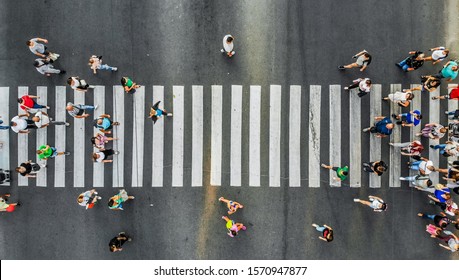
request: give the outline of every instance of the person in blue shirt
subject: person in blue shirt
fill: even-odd
[[[410,127],[419,125],[421,121],[422,117],[421,113],[419,110],[415,110],[413,111],[408,112],[410,113],[405,113],[397,115],[393,114],[392,115],[393,118],[397,119],[397,124],[399,124],[405,127],[406,126]]]
[[[101,132],[106,133],[112,133],[108,130],[110,130],[114,127],[112,126],[120,125],[120,123],[118,122],[114,122],[110,120],[110,115],[106,114],[103,114],[99,116],[99,118],[94,120],[94,127],[98,128]]]
[[[159,107],[159,103],[162,101],[158,101],[151,107],[149,117],[152,119],[153,123],[157,123],[156,122],[160,117],[164,115],[168,117],[172,117],[173,115],[172,113],[165,111],[167,110],[161,109]]]
[[[382,138],[386,137],[392,133],[392,129],[394,128],[394,124],[392,122],[390,118],[383,116],[374,117],[376,121],[372,127],[370,127],[363,129],[363,132],[367,132],[369,131],[376,134],[376,137]]]

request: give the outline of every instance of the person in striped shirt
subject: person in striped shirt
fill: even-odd
[[[87,111],[85,110],[90,110],[92,111],[97,109],[98,105],[93,106],[91,105],[84,105],[80,104],[76,105],[70,102],[68,102],[66,108],[66,109],[70,116],[74,117],[75,118],[85,118],[89,116],[91,116],[85,112]]]

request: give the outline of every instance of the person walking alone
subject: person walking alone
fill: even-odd
[[[123,207],[124,202],[129,201],[127,200],[132,200],[136,197],[133,196],[129,196],[125,190],[123,189],[121,190],[120,190],[118,194],[110,198],[108,203],[109,209],[114,210],[124,210]]]
[[[432,55],[423,59],[426,61],[433,61],[433,65],[434,65],[444,60],[448,55],[450,51],[447,48],[443,47],[435,47],[428,50],[432,52]]]
[[[351,89],[358,88],[358,96],[361,97],[365,96],[366,94],[370,93],[372,85],[372,81],[368,78],[359,78],[355,80],[353,80],[353,84],[349,85],[348,87],[344,87],[344,90],[348,91]]]
[[[221,53],[226,55],[226,56],[230,58],[235,55],[235,51],[233,50],[234,46],[234,38],[232,35],[228,34],[229,35],[225,35],[223,39],[223,49],[221,49]]]
[[[123,250],[122,246],[127,242],[131,242],[132,240],[132,238],[128,236],[127,236],[125,232],[120,232],[118,235],[110,240],[109,245],[110,252],[116,252],[121,251]]]
[[[366,205],[373,209],[373,211],[378,212],[386,211],[387,209],[387,205],[381,198],[374,196],[369,196],[369,201],[358,199],[356,198],[355,197],[354,202],[362,203],[360,204]]]
[[[162,101],[158,101],[151,107],[149,116],[153,122],[155,124],[158,119],[162,116],[165,115],[168,117],[172,117],[173,115],[173,114],[166,111],[167,110],[161,109],[159,107],[159,103]]]
[[[365,50],[362,51],[354,55],[353,58],[357,59],[356,62],[346,65],[342,65],[338,66],[338,69],[342,70],[354,68],[360,68],[360,72],[363,72],[368,66],[371,62],[372,58],[370,54]]]
[[[410,51],[409,54],[411,56],[409,56],[400,62],[395,64],[399,67],[404,71],[406,72],[413,71],[419,68],[424,64],[425,56],[423,52],[419,51]]]
[[[81,79],[77,76],[72,76],[67,79],[67,83],[71,86],[71,88],[77,91],[83,92],[87,92],[88,89],[93,88],[95,87],[90,85],[85,81],[86,80]]]
[[[20,166],[15,169],[20,175],[29,178],[35,178],[37,177],[37,173],[39,172],[41,168],[39,164],[31,162],[33,161],[31,160],[28,161],[23,163],[22,162]]]
[[[411,142],[397,143],[387,143],[390,145],[394,147],[401,148],[401,154],[405,156],[420,156],[424,148],[421,142],[417,140]]]
[[[334,238],[333,235],[333,229],[327,225],[320,226],[314,223],[311,225],[318,231],[323,235],[318,238],[326,242],[332,242]]]
[[[107,64],[102,64],[102,56],[100,56],[92,55],[89,60],[89,66],[90,64],[92,71],[93,69],[93,74],[97,74],[97,70],[108,70],[114,72],[118,70],[117,67],[108,66]]]

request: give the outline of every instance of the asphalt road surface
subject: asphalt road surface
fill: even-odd
[[[428,64],[414,73],[403,73],[393,64],[404,58],[409,50],[424,50],[451,42],[447,35],[448,1],[386,1],[366,0],[274,1],[270,0],[224,1],[219,0],[189,1],[180,0],[152,1],[138,0],[82,1],[13,1],[1,0],[0,21],[0,87],[9,87],[10,118],[17,113],[16,95],[18,86],[28,86],[33,94],[37,86],[48,87],[48,104],[54,109],[55,86],[65,86],[67,76],[78,75],[93,84],[106,86],[105,112],[113,113],[112,88],[125,75],[145,86],[145,100],[152,100],[152,85],[164,85],[164,107],[173,108],[173,86],[183,86],[185,90],[185,106],[183,187],[172,187],[173,143],[172,120],[164,120],[164,187],[151,187],[152,143],[152,126],[150,120],[145,121],[144,175],[142,188],[131,187],[132,175],[133,132],[132,96],[125,96],[125,136],[124,187],[137,199],[126,203],[124,211],[110,211],[104,202],[118,191],[112,187],[111,165],[105,165],[104,187],[97,189],[105,201],[89,211],[77,205],[76,198],[84,189],[73,186],[75,165],[71,156],[85,152],[85,190],[93,185],[93,169],[90,156],[92,148],[87,144],[84,151],[73,151],[75,135],[72,129],[67,130],[66,143],[73,154],[65,159],[65,188],[54,187],[54,162],[49,162],[46,187],[38,187],[33,181],[27,186],[18,186],[16,180],[1,189],[2,193],[12,193],[11,201],[19,200],[24,204],[13,213],[2,213],[0,219],[0,259],[459,259],[458,255],[443,249],[425,231],[426,222],[415,216],[419,211],[435,213],[438,209],[428,204],[426,194],[414,191],[405,184],[397,188],[389,186],[389,175],[383,175],[379,188],[370,188],[368,175],[362,174],[362,187],[350,188],[345,184],[340,188],[329,186],[329,172],[320,171],[320,185],[310,186],[308,161],[310,157],[308,124],[310,99],[308,93],[309,85],[319,85],[325,93],[330,85],[347,85],[361,74],[356,69],[343,72],[337,70],[338,65],[352,62],[351,56],[364,48],[373,54],[373,62],[364,74],[382,87],[382,95],[389,93],[391,84],[401,84],[402,89],[418,83],[420,74],[436,73],[440,67]],[[301,187],[289,187],[289,85],[300,85],[304,91],[301,100]],[[260,187],[250,187],[248,175],[249,131],[249,87],[260,84],[262,91],[261,105]],[[191,187],[191,158],[192,154],[191,99],[192,85],[202,85],[204,89],[203,123],[203,187]],[[230,184],[231,107],[231,85],[243,85],[242,124],[242,182],[239,187]],[[210,186],[212,125],[211,85],[221,85],[223,104],[221,186]],[[281,127],[280,187],[270,187],[270,124],[275,120],[270,117],[269,85],[280,85],[283,90],[280,105]],[[32,65],[34,57],[24,43],[33,36],[49,39],[48,47],[62,55],[55,66],[67,70],[67,75],[47,78],[37,73]],[[352,150],[360,150],[363,161],[369,161],[370,143],[368,135],[361,135],[361,146],[349,142],[349,96],[343,92],[339,111],[342,118],[341,163],[348,164]],[[217,201],[221,195],[242,202],[246,206],[232,217],[248,226],[236,239],[228,237],[221,216],[226,213],[225,207]],[[323,94],[320,105],[320,162],[329,162],[330,95]],[[103,55],[104,61],[118,67],[118,72],[93,75],[86,63],[91,54]],[[368,195],[377,195],[389,203],[386,213],[373,213],[370,208],[351,202],[354,197],[364,198]],[[122,230],[133,236],[133,242],[126,244],[123,252],[113,254],[108,251],[108,241]],[[336,239],[331,243],[321,242],[312,226],[313,222],[333,226]],[[236,55],[230,60],[220,54],[223,36],[229,33],[234,36]],[[10,131],[9,144],[11,169],[18,163],[18,136]],[[370,97],[361,99],[361,128],[370,123]],[[422,96],[423,123],[429,121],[429,96]],[[381,158],[389,163],[389,147],[383,142]],[[85,122],[85,139],[90,139],[92,132],[91,120]],[[47,138],[50,143],[55,139],[55,128],[49,127]],[[409,128],[402,131],[402,140],[410,140]],[[73,94],[67,86],[67,101],[73,101]],[[27,152],[30,158],[35,158],[33,145]],[[85,97],[91,105],[94,98],[89,92]],[[389,115],[389,106],[384,105],[381,112]],[[32,132],[28,143],[35,143],[36,137]],[[446,103],[441,103],[440,112],[446,110]],[[446,160],[441,158],[440,165],[446,166]],[[72,128],[75,121],[67,116]],[[442,114],[439,121],[447,122]]]

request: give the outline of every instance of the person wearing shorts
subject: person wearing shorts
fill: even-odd
[[[325,224],[322,226],[316,225],[318,224],[313,223],[312,226],[323,235],[318,238],[326,242],[332,242],[334,238],[333,235],[333,229],[327,225]]]
[[[56,148],[48,145],[41,145],[37,151],[36,152],[40,160],[47,160],[50,158],[54,158],[61,155],[70,155],[70,152],[58,152]]]
[[[120,125],[120,123],[118,122],[114,122],[111,120],[110,119],[110,115],[106,114],[103,114],[99,116],[99,118],[94,120],[94,126],[104,133],[111,133],[110,131],[113,127],[114,126]]]
[[[333,177],[334,180],[338,181],[342,181],[346,180],[349,172],[349,168],[348,166],[340,167],[330,166],[332,165],[321,164],[321,167],[331,170],[335,171],[337,177]]]
[[[369,196],[369,201],[367,201],[355,198],[354,201],[368,206],[374,210],[372,211],[379,212],[386,211],[387,209],[387,205],[381,198],[374,196]]]
[[[228,233],[227,233],[230,237],[234,237],[238,235],[238,233],[241,229],[245,231],[246,230],[246,226],[245,226],[241,223],[235,223],[234,220],[230,220],[227,216],[222,216],[222,219],[226,221],[226,227],[228,231]]]
[[[369,78],[359,78],[355,80],[353,80],[353,84],[349,85],[348,87],[344,87],[345,92],[346,91],[348,91],[351,89],[358,88],[358,96],[361,97],[371,92],[372,82]]]
[[[219,201],[224,203],[226,204],[228,209],[229,209],[228,214],[229,216],[237,211],[237,209],[243,208],[243,205],[235,201],[228,200],[223,197],[221,197],[220,196]]]
[[[161,109],[159,107],[159,103],[162,101],[158,101],[151,107],[149,116],[154,123],[155,124],[158,119],[162,116],[164,115],[168,117],[172,117],[173,115],[173,114],[166,111],[167,110]]]
[[[356,62],[346,65],[342,65],[338,66],[338,69],[342,70],[354,68],[360,68],[360,71],[363,72],[368,66],[371,62],[372,58],[370,54],[365,50],[362,51],[354,55],[353,58],[356,58]]]
[[[113,162],[113,159],[109,159],[111,156],[119,154],[119,152],[112,149],[104,149],[94,153],[93,152],[93,156],[94,162],[103,163],[109,163]]]
[[[440,78],[436,76],[429,75],[427,76],[421,76],[421,86],[410,89],[412,91],[421,91],[422,94],[426,94],[432,92],[438,88],[441,84],[441,82]]]

